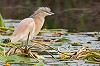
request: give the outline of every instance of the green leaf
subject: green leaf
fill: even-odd
[[[88,61],[94,61],[96,60],[92,57],[88,57]]]
[[[82,44],[78,43],[74,43],[70,45],[74,46],[82,46]]]
[[[7,43],[11,42],[10,38],[6,38],[8,39],[3,39],[2,43]]]
[[[35,66],[44,66],[44,64],[43,60],[39,60],[39,63],[35,64]]]
[[[0,49],[0,51],[3,51],[4,50],[1,46]]]
[[[30,59],[25,57],[21,57],[17,55],[10,55],[12,56],[8,56],[6,62],[11,62],[20,63],[24,62],[22,63],[26,63],[30,61]]]
[[[100,59],[100,53],[94,52],[92,52],[92,54],[95,58]]]
[[[0,54],[4,54],[3,50],[4,50],[1,46],[0,48]]]
[[[65,38],[61,38],[56,41],[57,42],[70,42],[71,40]]]
[[[0,54],[0,60],[3,62],[5,62],[7,59],[4,55]]]
[[[5,24],[3,19],[0,13],[0,27],[5,27]]]

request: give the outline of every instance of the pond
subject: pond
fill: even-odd
[[[65,42],[62,44],[54,44],[47,42],[48,45],[58,49],[59,51],[64,52],[68,52],[66,53],[71,52],[78,52],[78,50],[85,46],[87,46],[91,49],[100,50],[100,41],[96,41],[98,40],[98,35],[93,36],[89,36],[86,34],[92,34],[95,32],[86,32],[74,33],[70,33],[66,32],[67,35],[65,35],[58,37],[54,37],[48,36],[46,35],[50,35],[46,32],[44,32],[44,35],[43,33],[42,38],[52,39],[57,40],[60,38],[64,38],[63,37],[70,40],[71,41]],[[41,66],[45,65],[43,66],[100,66],[100,64],[98,64],[94,63],[94,64],[86,62],[86,60],[59,60],[61,61],[53,59],[51,55],[47,53],[40,51],[38,51],[38,50],[34,48],[30,49],[34,52],[36,52],[40,55],[46,58],[44,62],[44,63],[41,62],[40,64],[42,64],[42,65],[39,65]],[[21,20],[4,20],[6,21],[6,25],[7,27],[12,26],[17,26],[19,21]],[[52,54],[55,58],[59,58],[60,56],[60,54],[56,51],[52,49],[47,49],[48,52],[52,53]],[[34,64],[32,65],[30,64],[11,64],[11,66],[33,66],[35,64],[38,64],[36,63],[32,63]],[[71,45],[74,43],[79,43],[82,45],[80,46],[75,46]],[[1,38],[0,39],[4,38],[8,38],[10,36],[4,36]],[[0,66],[4,65],[1,63],[0,63],[1,64]],[[32,44],[31,41],[30,44]],[[45,34],[46,36],[44,36]],[[88,43],[89,42],[91,43]]]

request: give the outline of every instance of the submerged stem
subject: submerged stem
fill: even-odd
[[[52,59],[53,57],[56,61],[57,60],[51,53],[44,49],[43,50],[52,56]],[[38,50],[42,50],[42,48],[41,48],[37,46],[33,45],[29,48],[35,47],[33,48],[38,48]]]
[[[28,54],[38,62],[40,61],[33,55],[31,51],[28,53]]]
[[[57,51],[58,52],[62,54],[64,54],[64,53],[55,48],[50,46],[46,44],[43,44],[39,42],[34,42],[43,46],[47,46],[52,49]]]

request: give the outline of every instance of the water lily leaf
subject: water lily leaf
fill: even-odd
[[[21,57],[17,55],[10,55],[12,56],[8,56],[6,62],[10,62],[21,63],[26,63],[30,61],[30,59],[25,57]]]
[[[100,64],[100,62],[95,61],[91,61],[85,60],[86,62],[96,64]]]
[[[3,63],[4,60],[4,63],[7,59],[4,55],[0,54],[0,59]]]
[[[82,44],[78,43],[74,43],[70,45],[74,46],[82,46]]]
[[[0,49],[0,51],[3,51],[4,50],[1,46]]]
[[[0,54],[4,54],[4,51],[3,53],[4,49],[4,48],[0,46]]]
[[[33,66],[44,66],[44,64],[43,60],[39,60],[39,63],[38,63]]]
[[[95,61],[94,57],[88,57],[88,61]]]
[[[96,58],[100,59],[100,53],[94,52],[92,52],[92,55]]]
[[[8,39],[3,39],[2,43],[7,43],[11,42],[10,38],[6,38]]]
[[[61,38],[56,41],[57,42],[69,42],[72,41],[66,38]]]

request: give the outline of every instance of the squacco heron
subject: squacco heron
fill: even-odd
[[[23,42],[27,40],[28,36],[29,32],[30,33],[29,38],[29,40],[33,40],[31,39],[38,34],[42,27],[44,23],[45,19],[45,17],[49,15],[53,15],[55,13],[51,12],[51,9],[47,7],[39,7],[34,13],[34,14],[29,17],[22,20],[16,28],[12,35],[11,39],[11,43],[15,44],[17,41],[22,41]]]

